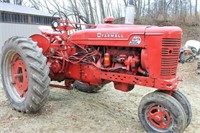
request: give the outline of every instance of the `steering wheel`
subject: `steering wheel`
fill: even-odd
[[[70,23],[70,22],[69,18],[71,18],[75,17],[76,22],[81,23],[80,21],[82,21],[87,24],[88,24],[88,20],[83,16],[78,13],[66,15],[64,12],[56,12],[52,15],[51,22],[51,27],[55,30],[56,30],[58,26],[62,23],[65,24],[69,24],[75,29],[81,29],[81,24],[74,24]],[[64,23],[65,21],[69,23]],[[57,15],[60,17],[55,16]],[[63,21],[58,21],[61,20]]]

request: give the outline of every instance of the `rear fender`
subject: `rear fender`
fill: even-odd
[[[49,49],[50,45],[50,41],[44,36],[40,34],[33,34],[35,35],[31,35],[30,37],[33,41],[37,42],[38,47],[42,48],[43,50],[43,54],[45,54]]]

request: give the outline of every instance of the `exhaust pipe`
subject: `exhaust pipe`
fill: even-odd
[[[125,20],[125,24],[134,24],[134,19],[135,11],[134,0],[129,0],[129,3],[127,7],[126,8]]]

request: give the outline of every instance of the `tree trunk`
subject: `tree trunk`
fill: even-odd
[[[148,0],[148,13],[150,13],[150,9],[151,5],[150,7],[151,1],[152,0]]]
[[[91,23],[95,24],[95,22],[92,8],[91,1],[89,0],[88,1],[90,13]]]
[[[144,0],[142,8],[142,14],[144,17],[145,13],[145,9],[146,1]]]
[[[138,7],[139,11],[139,15],[138,13],[139,17],[141,16],[142,8],[142,0],[140,0],[138,1],[138,5],[139,9]]]
[[[190,8],[190,16],[192,16],[192,4],[191,0],[189,0]]]
[[[196,0],[195,5],[195,16],[197,20],[199,20],[198,11],[197,9],[198,5],[198,0]]]
[[[101,19],[103,20],[105,17],[105,12],[104,7],[103,0],[99,0],[100,9],[101,13]]]
[[[176,0],[175,3],[175,12],[174,16],[179,16],[179,7],[180,9],[179,4],[179,0]]]
[[[167,18],[167,4],[166,0],[164,0],[163,3],[163,18],[166,22]]]
[[[10,0],[3,0],[3,2],[10,3]]]
[[[128,5],[127,0],[124,0],[124,3],[127,8]]]

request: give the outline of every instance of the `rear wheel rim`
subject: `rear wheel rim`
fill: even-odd
[[[7,53],[6,53],[3,64],[3,68],[2,70],[3,76],[7,91],[9,95],[15,102],[20,103],[24,101],[27,94],[28,88],[28,76],[26,67],[25,63],[22,58],[16,51],[12,50],[11,50]]]
[[[18,54],[14,54],[14,55],[11,61],[11,68],[12,80],[12,84],[13,84],[15,88],[14,88],[20,96],[21,97],[25,97],[26,95],[26,94],[28,87],[28,83],[27,72],[25,64],[23,60],[22,60],[20,55]]]

